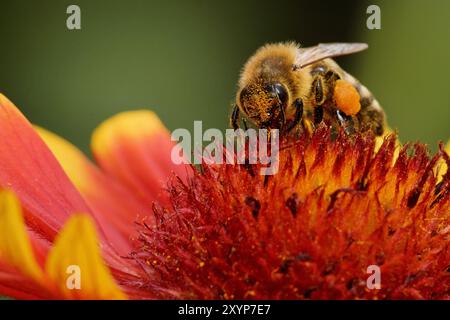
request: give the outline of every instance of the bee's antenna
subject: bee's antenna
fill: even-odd
[[[232,116],[231,115],[230,123],[233,129],[235,130],[239,128],[239,119],[240,113],[239,109],[237,105],[235,105],[233,109]]]

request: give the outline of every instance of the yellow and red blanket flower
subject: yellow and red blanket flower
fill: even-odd
[[[99,126],[93,135],[92,148],[98,166],[94,164],[72,145],[56,135],[38,127],[33,127],[14,105],[4,96],[0,94],[0,189],[0,247],[0,294],[18,298],[72,298],[103,299],[152,297],[152,292],[141,292],[140,288],[131,284],[142,276],[142,271],[134,261],[124,258],[133,250],[132,241],[135,234],[134,221],[144,221],[153,225],[152,203],[156,201],[169,206],[168,198],[163,189],[167,177],[174,173],[182,178],[187,174],[186,168],[172,164],[170,157],[173,144],[170,140],[170,134],[157,117],[151,111],[136,111],[116,115]],[[68,265],[78,265],[81,271],[81,290],[68,290],[66,286]]]
[[[358,298],[377,299],[415,298],[446,299],[450,298],[450,182],[449,157],[443,148],[431,158],[423,145],[399,147],[394,136],[387,137],[382,144],[369,135],[346,136],[342,134],[332,137],[329,129],[321,126],[311,137],[287,138],[281,142],[278,173],[274,176],[260,177],[258,165],[202,165],[201,170],[171,163],[170,156],[173,145],[168,132],[154,114],[148,111],[125,112],[107,120],[93,134],[92,147],[97,166],[71,144],[44,129],[33,127],[7,98],[0,96],[0,268],[0,294],[18,298],[119,299],[189,298],[212,299],[354,299]],[[78,265],[81,270],[81,289],[69,290],[66,285],[68,265]],[[381,272],[381,289],[370,290],[366,286],[368,265],[379,265]]]

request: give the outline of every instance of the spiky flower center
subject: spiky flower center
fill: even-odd
[[[146,276],[140,285],[159,298],[242,299],[266,299],[393,298],[448,298],[450,287],[450,173],[446,174],[438,185],[433,169],[439,158],[445,155],[441,152],[430,159],[424,146],[403,147],[396,158],[396,141],[394,136],[387,138],[378,152],[374,151],[375,139],[368,135],[347,136],[341,133],[332,139],[329,129],[320,127],[311,137],[287,138],[281,144],[279,171],[276,175],[267,177],[256,174],[259,165],[204,165],[186,185],[176,179],[169,188],[173,208],[155,207],[156,224],[152,227],[142,224],[140,228],[140,248],[132,255],[144,268]],[[381,269],[381,289],[367,288],[367,268],[374,265]]]

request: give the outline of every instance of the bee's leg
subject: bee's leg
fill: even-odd
[[[301,121],[303,113],[303,101],[300,99],[296,99],[294,102],[295,112],[295,116],[293,120],[289,123],[286,129],[287,132],[291,131],[297,124]]]
[[[317,76],[313,82],[313,89],[316,105],[322,105],[324,102],[325,98],[323,85],[323,81],[321,76]]]
[[[321,121],[322,123],[324,113],[323,106],[321,105],[317,105],[314,109],[314,124],[316,125],[320,124]]]
[[[315,126],[316,126],[322,122],[324,113],[323,106],[324,101],[325,102],[326,98],[324,92],[324,80],[321,75],[318,75],[314,80],[312,86],[312,92],[313,90],[316,105],[314,109],[314,119],[313,121]]]
[[[248,127],[247,122],[245,118],[242,118],[242,121],[245,131],[249,130],[248,129]]]
[[[239,109],[237,105],[235,105],[233,109],[232,114],[230,119],[230,123],[231,127],[235,130],[239,128],[239,123],[240,113]]]
[[[356,131],[354,125],[355,127],[355,124],[352,117],[347,115],[341,111],[339,110],[336,111],[336,116],[340,124],[343,128],[346,134],[351,135],[355,134]]]

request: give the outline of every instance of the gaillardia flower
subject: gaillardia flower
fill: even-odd
[[[0,294],[18,298],[83,299],[193,299],[448,299],[450,295],[450,182],[449,157],[442,146],[436,155],[430,157],[424,145],[399,146],[394,135],[388,136],[380,143],[371,135],[361,134],[351,137],[341,133],[331,135],[329,127],[319,127],[312,136],[286,137],[281,140],[278,173],[272,176],[258,175],[260,165],[205,164],[198,168],[172,164],[170,157],[173,146],[167,131],[155,115],[148,111],[125,112],[107,120],[93,133],[92,148],[97,165],[91,162],[71,144],[44,129],[33,127],[7,98],[0,96],[0,290]],[[368,268],[374,266],[380,270],[380,288],[367,286]],[[80,286],[70,287],[73,271],[80,269]]]

